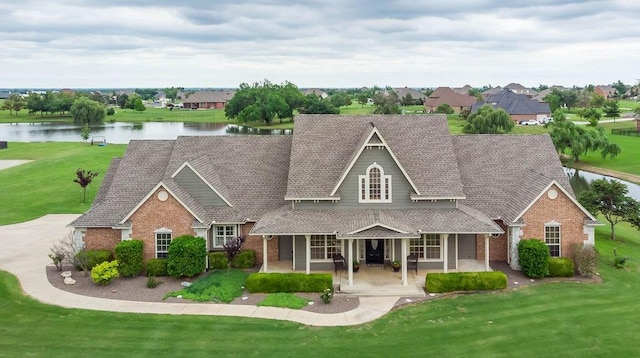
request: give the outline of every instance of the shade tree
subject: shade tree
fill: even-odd
[[[493,108],[490,104],[485,104],[476,111],[467,117],[467,122],[463,128],[463,133],[474,134],[489,134],[508,133],[513,129],[515,125],[508,113],[501,108]]]

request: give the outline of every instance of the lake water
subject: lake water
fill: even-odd
[[[171,122],[148,122],[136,123],[116,122],[112,123],[108,122],[95,126],[91,126],[91,136],[99,140],[103,138],[109,143],[126,144],[133,139],[175,139],[179,136],[208,136],[231,135],[259,135],[290,134],[292,130],[277,130],[260,129],[221,123],[193,123]],[[0,123],[0,141],[17,142],[44,142],[48,141],[61,142],[73,142],[82,141],[81,136],[82,127],[72,123],[58,122],[49,122],[45,123]]]
[[[576,196],[581,192],[589,188],[590,183],[597,179],[616,180],[626,185],[629,191],[627,195],[637,200],[640,200],[640,185],[619,179],[586,171],[569,168],[565,168],[565,171],[569,177],[569,180]]]

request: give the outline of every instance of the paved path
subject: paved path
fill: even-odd
[[[360,305],[355,309],[348,312],[336,314],[324,314],[281,308],[241,305],[149,302],[127,301],[98,298],[79,295],[57,289],[48,282],[45,266],[50,263],[48,256],[50,247],[66,235],[70,230],[66,225],[79,215],[47,215],[35,220],[18,224],[0,226],[0,268],[10,272],[17,276],[25,292],[41,302],[66,307],[118,312],[235,316],[286,320],[314,326],[335,326],[354,325],[372,321],[384,315],[392,308],[399,297],[360,297]]]
[[[31,162],[31,160],[0,160],[0,170],[6,169],[11,167]]]

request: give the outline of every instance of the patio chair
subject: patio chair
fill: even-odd
[[[345,258],[340,254],[335,254],[333,256],[334,270],[336,274],[339,269],[347,271],[347,267]]]
[[[417,255],[413,254],[411,254],[407,256],[407,270],[414,269],[417,275],[418,265],[418,259]]]

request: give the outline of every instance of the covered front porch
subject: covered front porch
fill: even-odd
[[[389,296],[412,297],[421,297],[425,296],[425,282],[426,274],[432,272],[442,272],[442,270],[433,270],[424,269],[412,270],[408,270],[407,275],[407,285],[403,284],[402,271],[394,272],[391,267],[381,266],[370,266],[363,264],[355,274],[351,270],[352,278],[352,284],[349,283],[349,272],[346,270],[340,270],[336,271],[332,270],[314,271],[314,273],[327,273],[333,275],[334,287],[338,293],[363,297],[364,296]],[[477,272],[486,271],[485,262],[471,259],[463,259],[458,261],[458,269],[448,270],[451,272]],[[292,261],[274,261],[268,263],[268,272],[295,272],[291,269],[293,265]],[[264,272],[264,263],[259,272]]]

